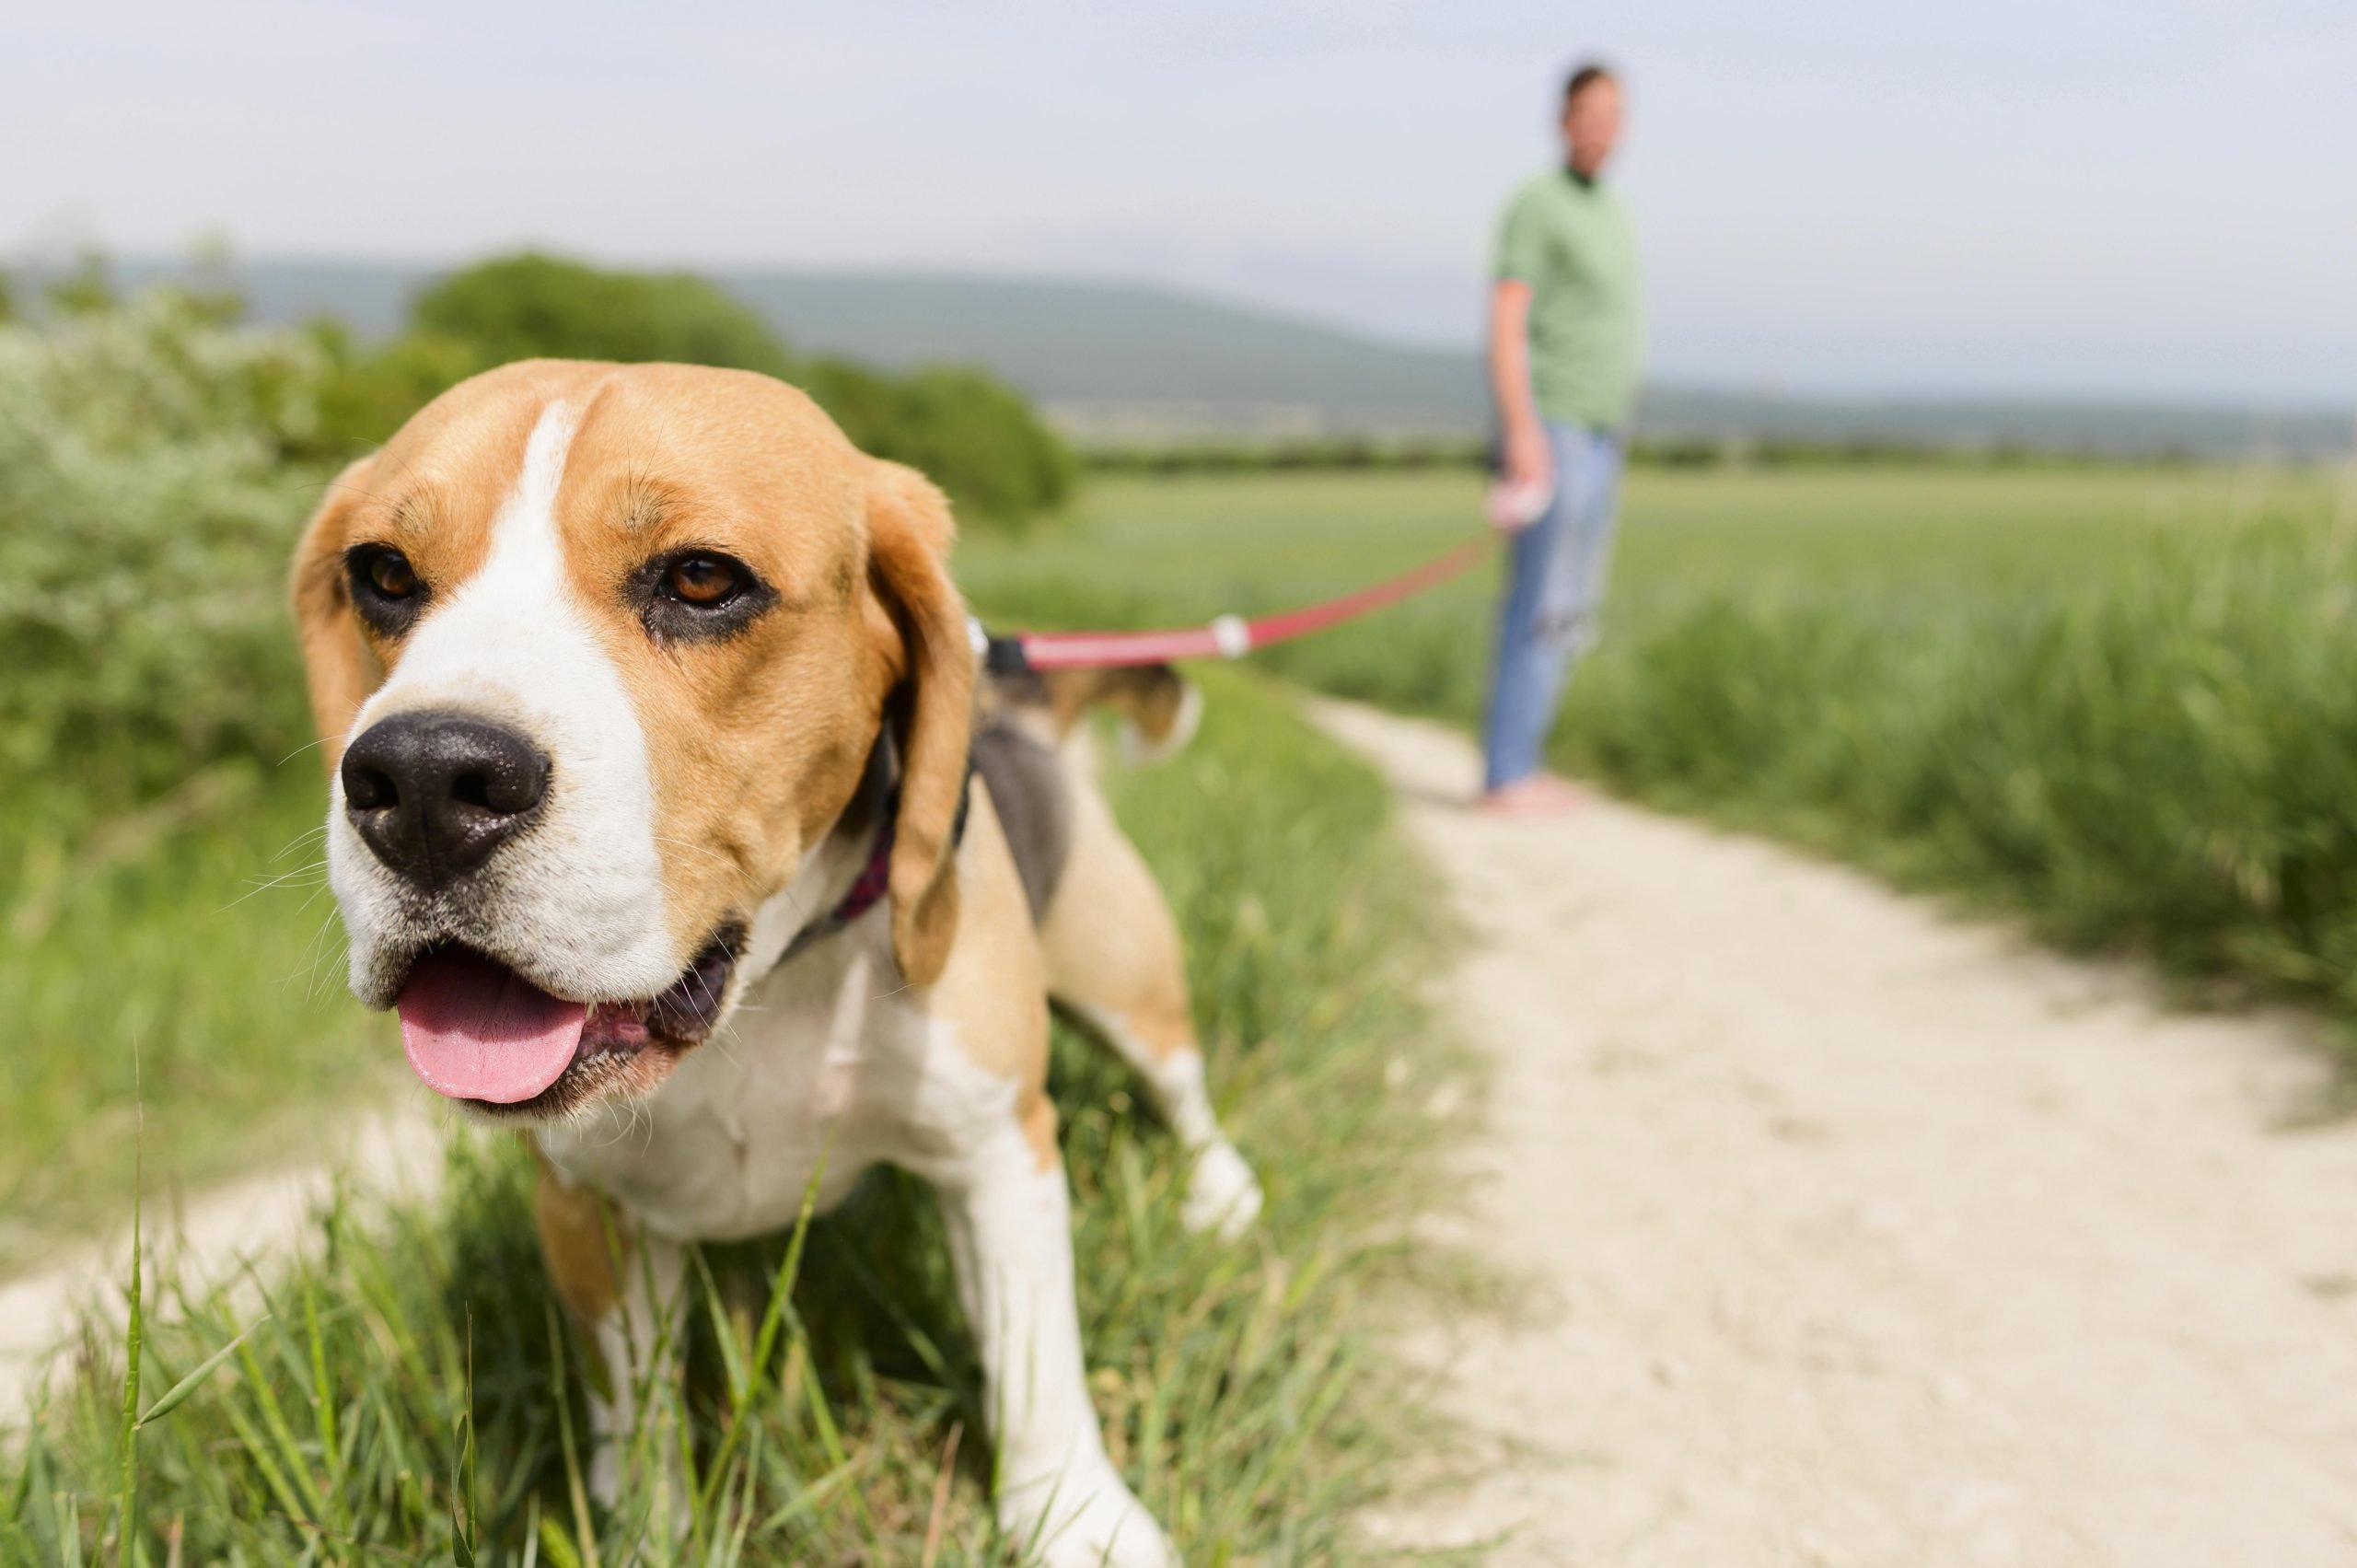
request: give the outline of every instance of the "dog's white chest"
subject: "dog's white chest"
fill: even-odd
[[[900,987],[880,919],[830,939],[751,989],[731,1028],[698,1048],[648,1101],[633,1106],[602,1106],[589,1121],[543,1129],[541,1147],[568,1181],[603,1190],[654,1231],[679,1239],[739,1239],[791,1225],[815,1177],[820,1208],[832,1207],[867,1167],[885,1160],[937,1179],[972,1142],[970,1129],[1009,1114],[1016,1085],[982,1074],[958,1046],[952,1027],[923,1011]]]

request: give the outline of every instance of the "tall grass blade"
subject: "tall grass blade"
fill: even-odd
[[[133,1205],[124,1376],[117,1445],[121,1458],[118,1560],[122,1568],[129,1568],[137,1559],[138,1466],[136,1449],[140,1378],[145,1332],[143,1288],[144,1149],[134,1151]],[[138,1101],[139,1063],[134,1047],[134,1107]],[[144,1126],[135,1126],[134,1138],[144,1146]]]
[[[473,1324],[470,1307],[467,1318],[464,1400],[455,1419],[459,1442],[450,1480],[453,1560],[458,1568],[476,1568],[475,1469]]]
[[[226,1362],[239,1350],[249,1337],[273,1319],[266,1313],[231,1341],[215,1351],[156,1400],[139,1419],[138,1425],[143,1427],[167,1417],[199,1388]]]

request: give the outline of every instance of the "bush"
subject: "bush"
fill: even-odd
[[[339,321],[322,320],[310,323],[311,337],[334,368],[320,394],[319,415],[314,439],[301,455],[341,463],[363,455],[390,436],[413,412],[445,390],[492,364],[471,343],[413,331],[377,346],[360,345]]]
[[[169,290],[143,294],[122,307],[57,314],[41,329],[0,326],[0,777],[19,782],[44,769],[72,778],[76,796],[123,799],[148,794],[214,759],[237,753],[281,754],[300,728],[300,688],[278,601],[285,555],[318,475],[284,465],[285,453],[314,441],[326,360],[302,333],[226,328],[205,303]]]
[[[923,369],[903,378],[888,377],[842,361],[818,361],[807,368],[803,384],[859,447],[877,456],[910,464],[942,482],[966,517],[1016,527],[1068,501],[1074,479],[1074,463],[1065,446],[1039,422],[1021,397],[982,372],[959,368]]]
[[[604,270],[533,252],[486,261],[448,275],[420,296],[411,308],[411,331],[470,344],[485,366],[540,356],[615,361],[691,363],[752,370],[791,380],[795,366],[784,345],[757,314],[706,280],[686,273],[644,274]]]

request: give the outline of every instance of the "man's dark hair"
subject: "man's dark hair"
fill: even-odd
[[[1577,65],[1570,74],[1566,82],[1562,100],[1566,108],[1590,87],[1605,82],[1619,83],[1619,72],[1599,61],[1586,61]]]

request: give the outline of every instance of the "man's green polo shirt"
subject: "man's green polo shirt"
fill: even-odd
[[[1536,404],[1542,417],[1559,423],[1608,429],[1625,424],[1634,408],[1643,366],[1643,304],[1633,226],[1625,204],[1614,189],[1555,167],[1527,180],[1511,199],[1500,226],[1494,272],[1495,279],[1520,281],[1534,290],[1528,326],[1531,377]]]

